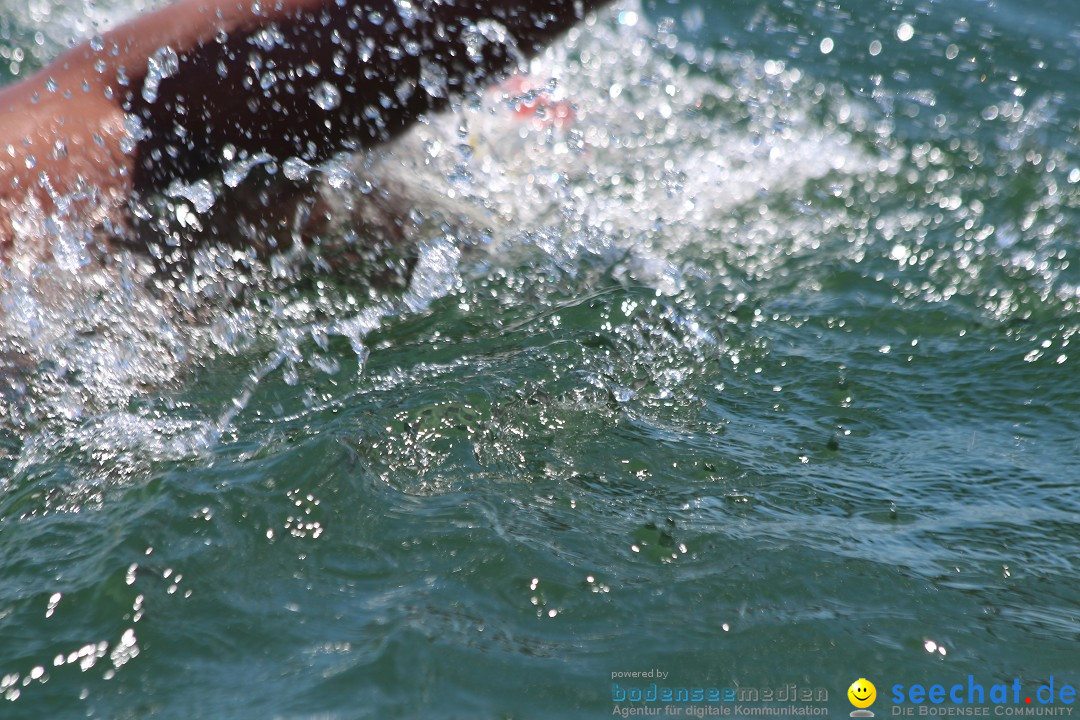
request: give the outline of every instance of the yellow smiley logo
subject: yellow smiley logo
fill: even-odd
[[[872,683],[864,678],[860,678],[853,683],[848,689],[848,697],[853,706],[861,709],[869,707],[876,700],[876,688]]]

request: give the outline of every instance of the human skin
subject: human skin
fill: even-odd
[[[394,138],[424,114],[441,109],[470,89],[491,83],[536,52],[605,0],[180,0],[175,4],[131,20],[95,41],[76,47],[22,82],[0,89],[0,250],[12,242],[14,213],[32,196],[46,212],[55,210],[55,198],[67,196],[83,182],[99,191],[91,207],[76,205],[72,210],[97,223],[107,218],[122,226],[132,200],[158,193],[176,179],[192,181],[219,169],[227,154],[264,152],[281,160],[294,156],[316,163],[343,149],[364,149]],[[151,65],[173,68],[155,85]]]

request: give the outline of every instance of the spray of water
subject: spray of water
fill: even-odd
[[[890,254],[900,267],[933,265],[917,284],[898,280],[904,297],[928,299],[983,292],[975,302],[1000,317],[1022,312],[1030,301],[990,293],[983,277],[1001,267],[989,244],[1017,244],[1006,271],[1031,273],[1034,297],[1075,304],[1075,286],[1063,282],[1051,232],[1060,205],[1034,208],[1027,229],[995,228],[991,209],[943,184],[975,148],[900,144],[880,108],[776,60],[696,48],[679,42],[672,20],[650,21],[636,3],[625,2],[583,24],[507,84],[471,96],[446,115],[427,118],[389,147],[312,166],[298,158],[225,157],[221,179],[171,187],[159,207],[146,210],[161,231],[150,254],[119,248],[99,252],[108,239],[53,217],[23,230],[27,234],[46,229],[59,239],[49,258],[28,252],[2,271],[0,349],[6,367],[3,410],[15,484],[57,455],[82,455],[86,484],[108,477],[133,478],[149,462],[195,458],[229,440],[266,378],[279,372],[286,384],[301,385],[314,374],[334,378],[346,389],[326,398],[302,391],[306,410],[323,408],[392,378],[363,379],[372,331],[425,314],[432,304],[455,295],[466,308],[493,285],[496,302],[522,305],[519,321],[494,331],[515,333],[603,292],[604,283],[639,293],[614,321],[615,362],[588,361],[587,381],[612,403],[692,400],[687,378],[720,358],[736,367],[742,358],[717,331],[729,313],[737,314],[749,283],[800,284],[788,260],[815,255],[821,262],[856,263],[868,253]],[[209,212],[256,177],[278,175],[315,184],[320,225],[303,212],[285,219],[291,247],[270,254],[254,249],[277,242],[243,234],[188,248],[183,233],[199,231]],[[198,368],[229,361],[245,368],[246,380],[196,404],[176,402],[174,394]],[[1014,155],[1050,120],[1038,106],[1010,116]],[[905,232],[928,222],[955,222],[961,234],[953,247],[930,247],[926,234]],[[943,187],[919,187],[913,208],[878,210],[881,198],[910,191],[933,170]],[[183,270],[162,280],[159,261],[180,243]],[[437,72],[429,68],[411,92],[446,93]],[[475,44],[499,41],[499,27],[476,27]],[[341,338],[353,349],[351,363],[329,346]],[[335,103],[335,90],[327,85],[316,101]],[[492,456],[509,445],[489,445]]]

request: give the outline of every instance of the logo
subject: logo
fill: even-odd
[[[1011,683],[1000,682],[987,687],[976,681],[974,675],[967,675],[967,683],[956,683],[949,686],[937,683],[930,685],[919,683],[909,685],[897,684],[891,687],[892,716],[992,715],[997,716],[1069,716],[1074,710],[1070,707],[1054,707],[1058,704],[1068,706],[1076,702],[1078,693],[1076,687],[1050,675],[1047,683],[1032,691],[1031,687],[1023,688],[1019,678],[1013,678]],[[979,706],[992,705],[994,710]]]
[[[874,713],[866,708],[873,704],[876,698],[876,688],[872,683],[864,678],[858,678],[848,689],[847,695],[850,702],[857,709],[850,713],[850,717],[874,717]]]

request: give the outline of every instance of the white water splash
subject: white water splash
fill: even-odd
[[[193,254],[190,279],[159,294],[146,291],[151,270],[146,259],[120,254],[100,268],[87,271],[78,252],[68,253],[63,276],[33,263],[3,290],[5,347],[17,348],[34,372],[27,395],[36,409],[19,421],[31,434],[19,466],[26,473],[49,456],[82,443],[109,457],[178,458],[206,451],[228,434],[267,377],[281,370],[287,382],[299,382],[295,368],[305,363],[320,372],[337,374],[338,365],[321,346],[329,335],[346,337],[364,366],[369,334],[390,320],[419,313],[462,285],[462,264],[509,265],[518,251],[538,252],[571,273],[580,257],[602,257],[618,264],[620,279],[673,295],[685,287],[684,269],[675,260],[683,247],[715,241],[733,211],[834,175],[850,178],[881,170],[853,142],[843,123],[821,124],[810,110],[810,81],[793,69],[770,74],[752,57],[711,58],[709,73],[693,73],[673,58],[634,4],[619,6],[587,32],[579,29],[532,64],[525,83],[500,87],[444,116],[428,119],[389,147],[316,168],[295,157],[282,163],[283,175],[294,181],[319,177],[333,222],[308,252],[297,247],[264,263],[243,249],[207,247]],[[290,285],[332,266],[322,255],[340,247],[363,257],[372,227],[416,247],[409,287],[400,295],[367,289],[366,296],[290,293]],[[174,385],[192,365],[208,363],[217,355],[239,355],[252,368],[224,405],[178,416],[160,410],[131,412],[148,391]],[[762,224],[763,231],[735,238],[766,259],[779,243],[812,242],[812,234]],[[228,189],[242,186],[253,167],[276,167],[275,159],[261,154],[227,160],[222,179]],[[217,200],[215,186],[202,181],[170,187],[170,195],[190,201],[198,214],[210,210]],[[494,24],[474,28],[474,47],[506,41]],[[430,71],[421,77],[421,87],[434,98],[445,92],[445,80]],[[331,108],[341,97],[327,88],[314,101]],[[242,294],[253,288],[271,296],[253,304]],[[627,11],[638,13],[636,23],[617,21]],[[303,339],[323,338],[312,352]]]
[[[167,45],[153,52],[147,63],[147,72],[141,92],[142,98],[149,103],[156,102],[161,81],[175,74],[179,69],[179,58],[175,50]]]

